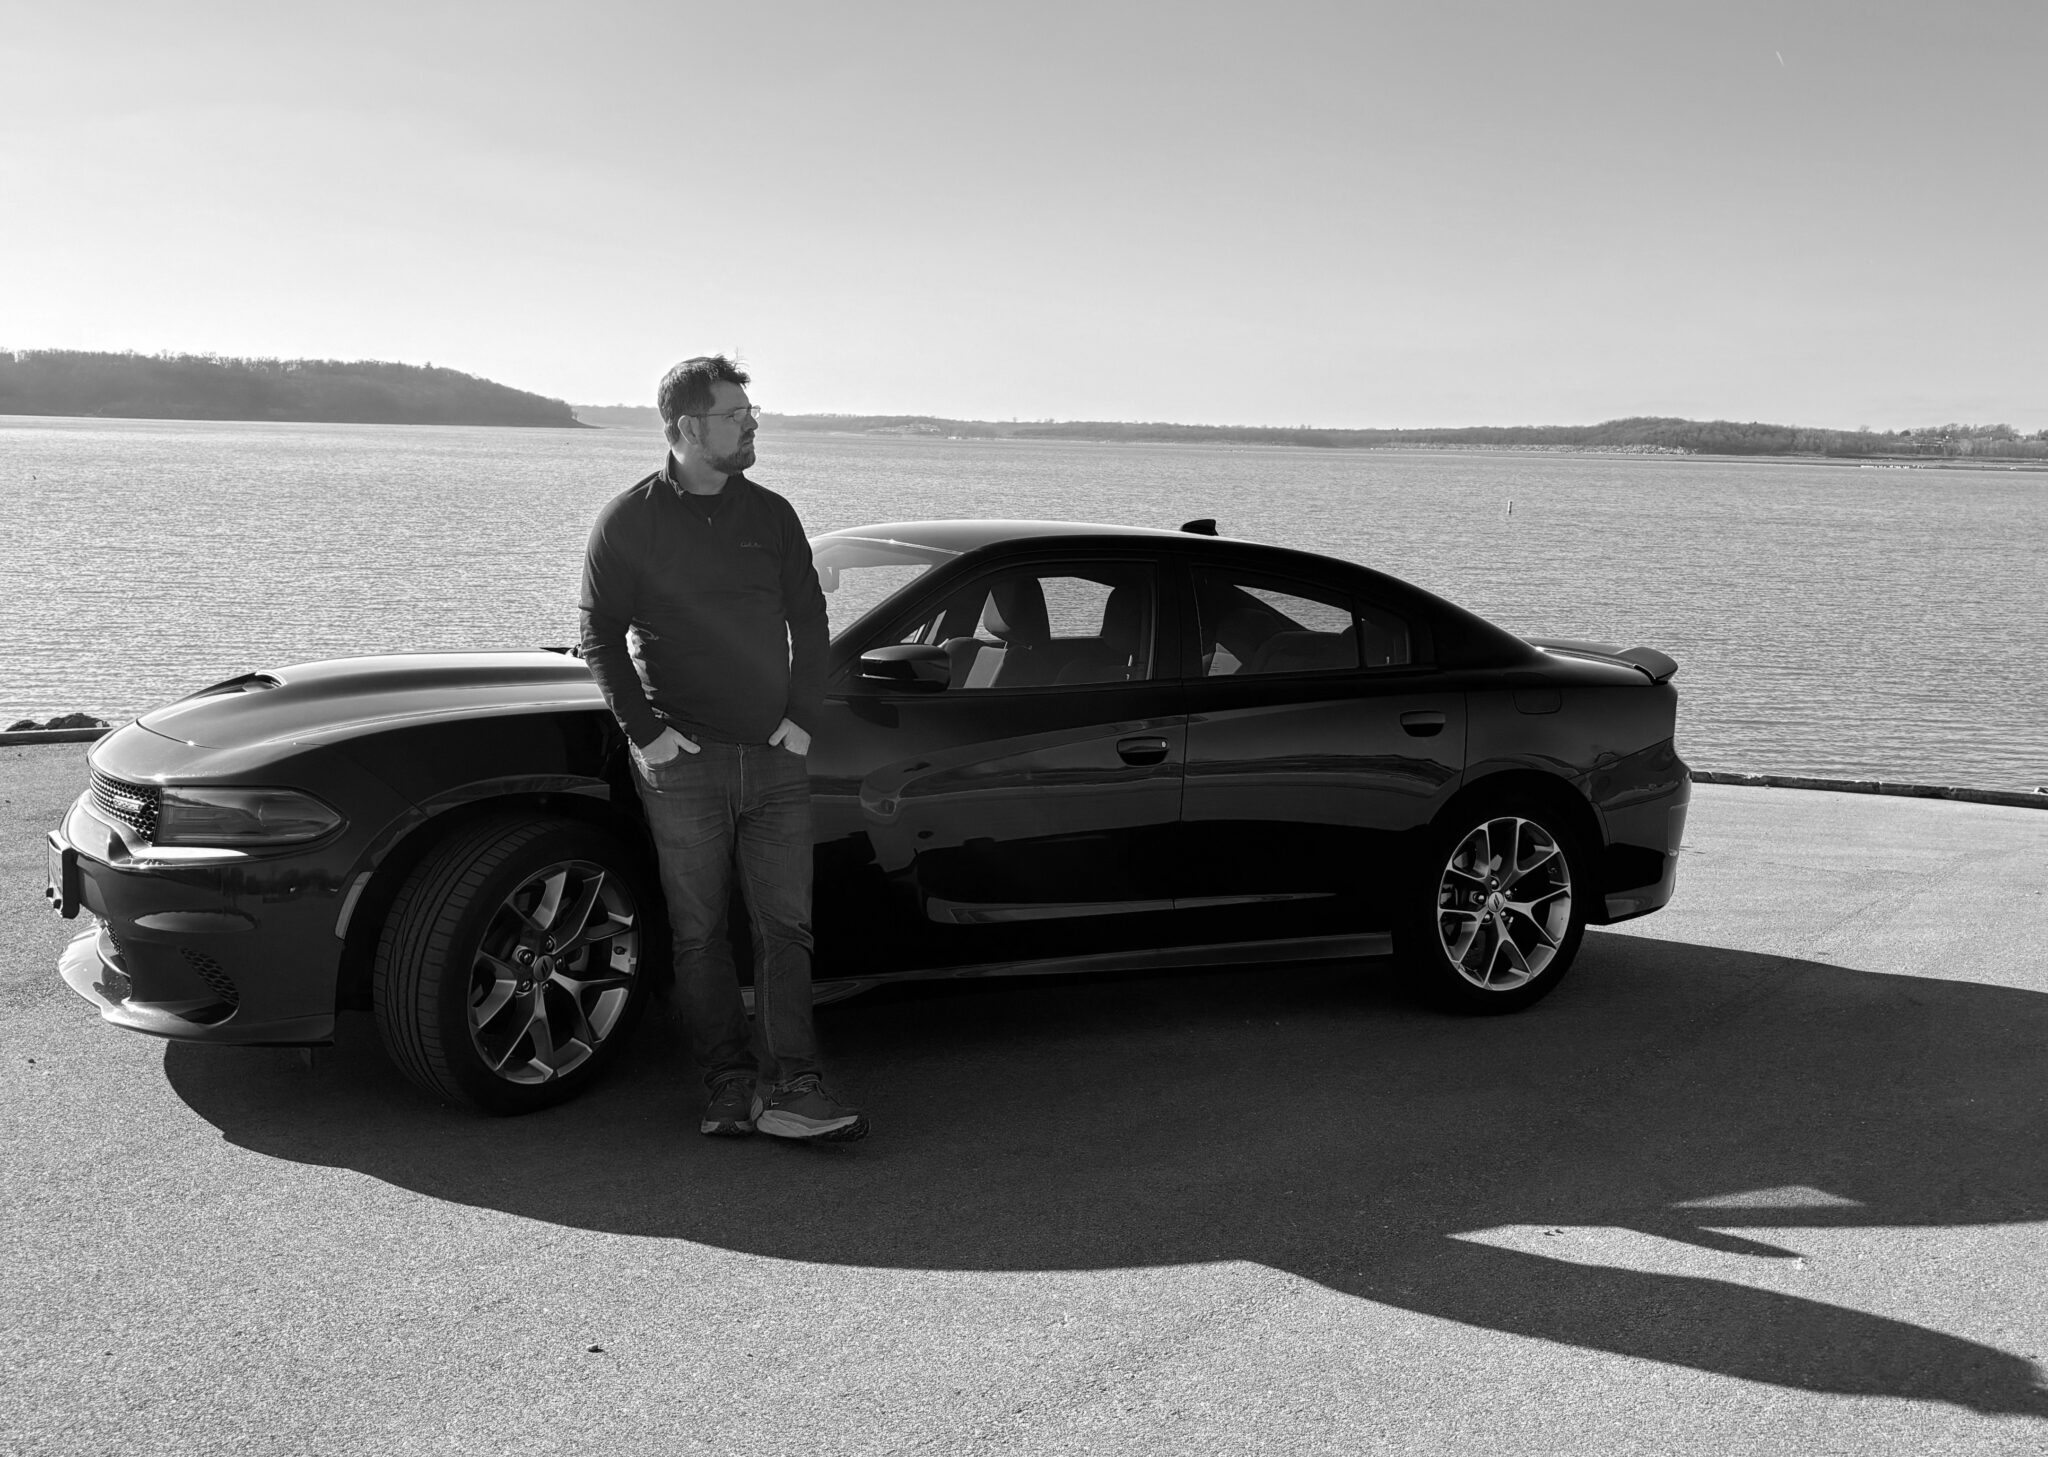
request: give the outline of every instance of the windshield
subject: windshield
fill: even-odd
[[[827,535],[811,541],[814,563],[827,602],[829,633],[836,639],[843,630],[937,564],[952,558],[957,553],[900,541]]]

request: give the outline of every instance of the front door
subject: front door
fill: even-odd
[[[941,593],[889,628],[882,641],[923,643],[946,651],[952,680],[945,692],[921,693],[850,683],[831,696],[812,762],[819,874],[816,903],[820,977],[1089,955],[1157,944],[1171,915],[1186,732],[1181,683],[1154,670],[1173,661],[1175,643],[1154,563],[1090,559],[991,569]]]

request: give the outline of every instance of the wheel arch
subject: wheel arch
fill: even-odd
[[[1432,823],[1432,829],[1483,804],[1506,798],[1525,798],[1552,806],[1564,817],[1571,833],[1578,837],[1589,852],[1589,872],[1601,880],[1607,840],[1600,819],[1589,799],[1568,778],[1529,768],[1515,767],[1493,771],[1467,782],[1451,798]]]
[[[477,822],[510,814],[575,821],[603,829],[644,857],[651,876],[655,855],[642,820],[606,801],[584,794],[542,792],[495,796],[460,803],[421,822],[385,850],[349,915],[336,984],[336,1010],[371,1010],[374,959],[381,929],[401,886],[414,869],[441,844]],[[658,918],[662,911],[658,896],[648,909]]]

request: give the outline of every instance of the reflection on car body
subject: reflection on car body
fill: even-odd
[[[1673,663],[1653,650],[1518,638],[1394,578],[1330,558],[1187,532],[1055,523],[952,521],[849,528],[812,543],[834,624],[827,708],[812,745],[819,996],[913,977],[1231,964],[1394,952],[1420,986],[1451,1006],[1484,1013],[1526,1007],[1564,976],[1585,926],[1652,911],[1670,898],[1689,782],[1673,744]],[[92,781],[52,836],[53,899],[95,919],[64,956],[63,974],[110,1022],[163,1036],[228,1043],[322,1042],[344,1008],[372,1008],[397,1063],[433,1092],[495,1111],[521,1111],[568,1095],[603,1068],[663,971],[661,910],[621,738],[584,666],[570,654],[535,652],[390,655],[280,668],[215,685],[115,731],[92,750]]]

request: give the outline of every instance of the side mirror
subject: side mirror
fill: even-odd
[[[944,647],[920,644],[894,644],[864,653],[859,661],[856,677],[861,684],[904,692],[933,693],[946,691],[951,681],[950,660]]]

